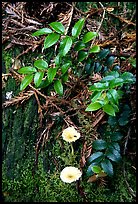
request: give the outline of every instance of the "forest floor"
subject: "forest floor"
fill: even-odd
[[[126,94],[129,95],[120,102],[121,109],[114,120],[100,109],[91,113],[85,111],[86,106],[85,99],[89,98],[88,84],[90,79],[94,83],[100,80],[103,75],[99,72],[95,72],[93,76],[76,81],[75,76],[71,73],[71,80],[66,83],[66,90],[62,98],[57,95],[51,88],[39,90],[31,86],[20,92],[19,88],[20,82],[18,71],[22,66],[31,66],[33,61],[40,58],[46,59],[49,64],[55,51],[52,47],[47,51],[43,50],[44,36],[33,39],[32,33],[41,28],[47,27],[49,23],[59,21],[67,28],[69,32],[74,23],[83,17],[86,17],[85,31],[99,32],[99,37],[95,39],[95,44],[100,46],[101,49],[111,49],[111,55],[117,58],[112,67],[119,64],[121,74],[126,71],[136,75],[136,6],[135,2],[112,2],[108,3],[86,2],[75,2],[71,3],[63,2],[45,2],[41,3],[33,2],[18,2],[14,3],[2,2],[2,90],[2,124],[2,194],[4,202],[61,202],[136,202],[136,84],[132,85]],[[95,139],[100,138],[109,132],[125,111],[128,113],[123,120],[122,124],[118,127],[123,135],[120,145],[122,158],[121,163],[114,163],[114,173],[113,177],[107,176],[97,179],[94,177],[85,177],[87,166],[87,160],[93,152],[92,143]],[[68,126],[74,126],[81,134],[81,138],[73,145],[76,156],[74,161],[76,166],[81,169],[84,174],[79,181],[67,184],[62,181],[59,176],[60,172],[67,164],[71,164],[67,154],[69,147],[61,137],[63,130]]]

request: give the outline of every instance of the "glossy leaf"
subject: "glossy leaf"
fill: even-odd
[[[54,83],[54,88],[57,94],[59,94],[61,97],[63,94],[63,86],[60,80],[56,80]]]
[[[115,149],[119,152],[120,152],[120,147],[118,143],[116,142],[112,142],[112,145],[114,148]]]
[[[98,58],[101,60],[105,58],[106,58],[106,57],[110,52],[110,50],[108,49],[105,49],[101,50],[98,54]]]
[[[113,149],[109,149],[106,153],[106,156],[111,160],[115,162],[119,162],[121,159],[121,155],[120,154],[116,149],[112,148]]]
[[[120,66],[119,65],[115,65],[113,68],[113,71],[117,71],[120,70]]]
[[[93,38],[97,36],[97,33],[95,32],[93,32],[89,31],[91,32],[87,32],[84,36],[82,40],[83,43],[86,43],[92,40]]]
[[[80,34],[82,30],[85,20],[86,19],[82,18],[78,21],[77,21],[72,29],[72,36],[74,37],[78,37]]]
[[[32,81],[34,75],[29,75],[25,76],[20,85],[20,89],[21,91],[25,89]]]
[[[87,74],[91,74],[94,70],[95,65],[95,61],[94,63],[86,63],[85,68],[85,70]],[[88,59],[89,59],[89,58],[88,57]]]
[[[62,74],[64,75],[67,71],[70,66],[70,63],[64,63],[66,64],[62,65],[61,70]]]
[[[110,88],[114,88],[118,86],[122,86],[124,82],[125,81],[121,78],[116,78],[112,80],[111,79],[109,86]]]
[[[129,122],[128,118],[124,118],[123,117],[119,118],[118,122],[120,126],[124,126]]]
[[[105,77],[100,81],[103,82],[110,81],[114,79],[115,77],[111,75],[110,77],[110,75]]]
[[[94,92],[92,95],[91,100],[93,103],[97,101],[96,100],[100,98],[102,94],[102,91],[98,92]],[[96,94],[95,95],[95,93],[96,93]]]
[[[32,36],[38,36],[46,34],[48,34],[52,33],[52,30],[48,28],[44,28],[40,29],[32,34]]]
[[[72,41],[71,37],[67,36],[61,41],[60,46],[59,50],[60,54],[60,55],[65,56],[69,51],[72,45]]]
[[[115,58],[114,56],[110,56],[106,61],[107,62],[105,62],[108,67],[112,66],[114,62]]]
[[[98,166],[92,166],[92,171],[97,174],[98,174],[102,171],[100,167]]]
[[[113,166],[111,162],[107,159],[105,159],[105,160],[101,162],[102,169],[103,169],[106,174],[107,172],[107,175],[112,176],[113,176]]]
[[[31,74],[37,72],[36,68],[29,66],[25,67],[23,67],[18,70],[18,73],[23,74]]]
[[[89,53],[98,53],[100,50],[100,46],[96,45],[94,45],[89,51]]]
[[[107,148],[107,142],[106,141],[101,139],[98,139],[94,141],[92,145],[93,148],[97,150],[102,150]]]
[[[85,48],[87,46],[82,42],[77,42],[75,46],[74,45],[74,50],[77,51],[79,51]]]
[[[81,62],[82,61],[87,57],[88,53],[83,51],[79,51],[78,56],[78,61]]]
[[[87,169],[86,174],[87,176],[91,176],[95,173],[92,171],[92,167],[98,164],[99,163],[95,162],[91,164],[90,164]]]
[[[56,43],[59,39],[60,35],[55,33],[52,33],[50,34],[45,38],[44,43],[44,47],[45,49],[50,47]]]
[[[112,105],[108,104],[107,104],[102,107],[103,109],[103,111],[112,116],[115,116],[115,111]]]
[[[108,124],[111,126],[116,126],[117,124],[117,118],[112,116],[109,116],[108,119]]]
[[[88,159],[88,163],[90,163],[96,160],[97,163],[97,159],[100,159],[98,158],[102,159],[103,154],[104,156],[103,152],[96,152],[92,154]],[[99,160],[98,161],[99,163]]]
[[[95,65],[95,73],[99,73],[97,72],[101,71],[102,67],[102,65],[98,62],[96,62]]]
[[[118,78],[119,76],[119,72],[117,71],[112,71],[108,73],[108,76],[113,76],[114,78]]]
[[[68,72],[66,72],[62,77],[62,82],[64,83],[68,81]]]
[[[48,64],[45,60],[39,59],[40,60],[37,60],[34,62],[34,66],[38,68],[39,69],[40,69],[44,70],[48,68]]]
[[[118,102],[119,96],[117,90],[113,89],[110,89],[109,91],[116,102],[117,100]]]
[[[127,83],[131,82],[129,83],[135,83],[136,80],[133,74],[129,72],[124,72],[121,76],[121,78],[126,82],[124,83],[129,82]]]
[[[111,136],[111,140],[114,141],[118,141],[122,139],[123,137],[123,135],[119,132],[114,132]]]
[[[65,30],[65,29],[63,25],[61,22],[53,22],[49,24],[52,29],[56,31],[56,32],[60,34],[64,34]]]
[[[38,88],[42,88],[41,89],[46,87],[49,86],[49,85],[51,82],[50,83],[47,77],[46,79],[41,81],[41,83],[38,87]]]
[[[98,82],[97,83],[93,83],[95,84],[93,85],[88,89],[91,91],[98,91],[105,90],[109,88],[109,82],[102,83]]]
[[[61,61],[61,56],[58,54],[55,58],[55,65],[58,65],[56,66],[60,65]]]
[[[41,84],[44,74],[44,72],[38,72],[36,73],[35,74],[34,79],[34,83],[36,86],[37,87]]]
[[[98,102],[96,102],[94,103],[89,104],[87,108],[86,107],[85,111],[93,111],[97,110],[103,106]]]
[[[56,76],[57,68],[49,68],[47,74],[49,82],[52,82],[53,81],[55,76]]]

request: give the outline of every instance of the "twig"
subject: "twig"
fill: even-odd
[[[99,31],[102,25],[105,15],[105,9],[102,3],[100,1],[99,3],[103,9],[103,14],[100,24],[97,29],[96,32],[99,33]],[[90,48],[92,48],[93,45],[96,39],[97,38],[94,38],[91,44]]]
[[[130,136],[131,127],[130,127],[127,134],[125,144],[124,143],[124,148],[123,155],[125,155],[128,142],[128,140]]]
[[[125,182],[127,186],[128,190],[133,197],[136,198],[136,194],[132,188],[130,186],[127,180],[126,179],[126,175],[125,166],[125,162],[123,165],[123,173]]]
[[[34,92],[35,96],[38,106],[39,122],[40,126],[39,128],[43,127],[42,126],[42,121],[43,117],[41,105],[37,95],[35,91]]]

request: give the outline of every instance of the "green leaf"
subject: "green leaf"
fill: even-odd
[[[87,32],[84,36],[82,40],[83,43],[86,43],[90,41],[95,37],[97,36],[97,32],[93,32],[89,31],[91,32]]]
[[[110,52],[110,50],[108,49],[105,49],[101,50],[98,54],[98,58],[101,60],[105,58],[106,58],[106,57]]]
[[[74,45],[74,50],[77,51],[79,51],[85,48],[87,46],[82,42],[77,42],[75,46]]]
[[[107,151],[105,155],[111,160],[115,162],[119,162],[121,159],[121,155],[120,154],[116,149],[112,148],[108,150]]]
[[[88,54],[88,53],[83,51],[79,51],[78,56],[78,61],[80,62],[84,60]]]
[[[40,29],[32,34],[32,36],[38,36],[46,34],[48,34],[52,33],[52,30],[48,28],[44,28]]]
[[[102,67],[102,65],[98,62],[96,62],[95,65],[95,73],[96,73],[100,71],[101,71]]]
[[[106,61],[107,62],[105,62],[108,67],[112,66],[114,62],[115,58],[114,56],[110,56]]]
[[[81,19],[77,22],[75,24],[73,28],[72,29],[72,36],[74,37],[78,37],[80,34],[82,30],[85,20],[83,17],[82,19]]]
[[[107,159],[105,159],[105,160],[101,162],[102,169],[103,169],[105,173],[106,173],[110,176],[113,176],[113,166],[111,162]]]
[[[44,74],[44,72],[38,72],[36,73],[35,74],[34,79],[34,83],[36,86],[37,87],[41,84]]]
[[[56,66],[60,65],[61,61],[61,56],[58,54],[55,58],[55,65],[58,65]]]
[[[53,81],[55,76],[56,76],[57,68],[49,68],[47,74],[49,82],[52,82]]]
[[[112,142],[112,145],[114,148],[115,149],[119,152],[120,152],[120,147],[118,143],[116,142]]]
[[[47,77],[46,79],[41,81],[41,84],[37,87],[40,88],[42,88],[40,89],[47,87],[51,82],[50,83]]]
[[[93,85],[88,89],[91,91],[100,91],[105,90],[109,88],[109,82],[102,83],[98,82],[97,83],[93,83],[95,84]]]
[[[112,76],[109,76],[111,75],[105,77],[100,81],[103,82],[110,81],[114,79],[116,77]]]
[[[121,78],[116,78],[112,80],[111,79],[109,86],[110,88],[114,88],[118,86],[122,86],[124,82],[125,81]]]
[[[108,104],[107,104],[102,107],[103,109],[103,111],[112,116],[115,116],[115,111],[112,105]]]
[[[93,111],[97,110],[103,106],[98,102],[94,102],[96,103],[92,103],[89,105],[88,106],[85,110],[86,111]]]
[[[133,74],[129,72],[124,72],[121,76],[121,77],[124,81],[126,83],[135,83],[136,80]]]
[[[114,141],[118,141],[122,139],[123,137],[123,135],[119,132],[114,132],[111,136],[111,140]]]
[[[56,32],[60,34],[64,34],[65,30],[65,29],[63,25],[61,22],[53,22],[49,24],[52,29],[56,31]]]
[[[86,174],[87,176],[91,176],[95,173],[92,171],[92,167],[98,164],[96,163],[98,162],[93,162],[95,163],[90,164],[87,169]]]
[[[128,60],[131,65],[135,68],[136,68],[136,59],[131,57],[129,57]]]
[[[44,43],[44,47],[45,49],[50,47],[56,43],[59,39],[60,35],[55,33],[52,33],[50,34],[45,38]]]
[[[95,152],[97,153],[93,153],[88,159],[88,163],[90,163],[96,160],[97,163],[98,162],[99,162],[99,160],[97,161],[97,159],[101,158],[100,159],[101,159],[100,162],[102,159],[104,154],[102,153],[104,152]]]
[[[64,63],[66,64],[62,65],[61,70],[62,74],[64,75],[67,71],[70,66],[70,63]]]
[[[119,72],[117,71],[112,71],[108,73],[108,76],[113,76],[115,78],[119,78]]]
[[[114,126],[118,125],[117,124],[117,118],[112,116],[109,116],[108,119],[108,124],[113,127]]]
[[[33,77],[33,75],[28,75],[26,76],[25,76],[20,85],[20,89],[21,91],[25,89],[32,81]]]
[[[119,112],[118,103],[117,106],[114,102],[110,101],[110,103],[114,109],[115,112]]]
[[[111,94],[116,103],[119,101],[117,100],[121,97],[118,95],[118,91],[114,89],[110,89],[109,91]]]
[[[34,66],[38,68],[39,69],[40,69],[44,70],[48,68],[48,63],[45,61],[41,59],[40,60],[36,60],[34,63]]]
[[[91,74],[94,70],[95,65],[95,61],[94,63],[88,62],[87,64],[86,62],[85,69],[85,70],[87,74]],[[88,59],[89,59],[89,58],[88,57]]]
[[[54,83],[54,88],[57,94],[59,94],[61,97],[63,94],[63,86],[60,80],[56,80]]]
[[[72,41],[71,37],[67,36],[60,42],[60,48],[59,49],[60,55],[65,56],[69,51],[72,45]]]
[[[68,72],[66,72],[62,77],[62,81],[63,83],[67,82],[68,78]]]
[[[98,45],[94,45],[89,51],[89,53],[98,53],[100,51],[100,47]]]
[[[98,166],[92,166],[92,171],[97,174],[101,172],[103,170]]]
[[[92,145],[93,148],[97,150],[102,150],[107,148],[107,142],[106,141],[101,139],[98,139],[94,141]]]
[[[18,73],[23,74],[31,74],[37,72],[36,68],[29,66],[25,67],[23,67],[18,70]]]
[[[93,103],[96,102],[97,98],[98,100],[102,94],[102,91],[98,92],[94,92],[91,97],[91,100]],[[96,93],[96,94],[95,95],[95,93]]]
[[[124,126],[129,122],[128,118],[124,119],[124,117],[121,117],[121,119],[120,117],[118,121],[120,126]]]

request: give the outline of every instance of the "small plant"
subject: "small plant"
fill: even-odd
[[[122,88],[124,84],[130,84],[135,83],[135,78],[133,74],[129,72],[120,73],[117,71],[111,71],[107,73],[105,77],[103,77],[101,81],[96,83],[93,83],[95,84],[89,87],[90,91],[94,91],[93,92],[91,96],[91,102],[86,109],[86,111],[93,111],[97,110],[101,108],[103,109],[103,111],[112,116],[115,116],[115,113],[120,111],[119,110],[118,105],[119,107],[119,99],[121,99],[123,94],[123,91],[120,89]]]
[[[64,91],[63,89],[63,85],[68,79],[68,70],[71,66],[74,73],[78,73],[78,69],[79,65],[84,59],[88,58],[91,53],[96,53],[100,51],[100,47],[97,45],[91,46],[90,41],[95,38],[98,34],[95,32],[88,32],[82,37],[81,35],[81,40],[79,40],[79,37],[83,28],[85,21],[84,17],[77,22],[75,24],[71,31],[71,36],[65,34],[65,27],[59,22],[53,22],[49,24],[50,28],[43,28],[33,33],[33,37],[38,37],[42,35],[47,35],[44,41],[44,49],[47,49],[56,44],[58,48],[58,52],[54,54],[56,55],[52,58],[53,64],[49,65],[45,60],[39,59],[35,61],[33,66],[26,66],[21,68],[18,72],[25,75],[21,83],[20,88],[21,91],[25,89],[30,83],[34,82],[36,88],[44,88],[52,84],[54,89],[56,93],[62,96]],[[74,50],[76,54],[73,55]]]

